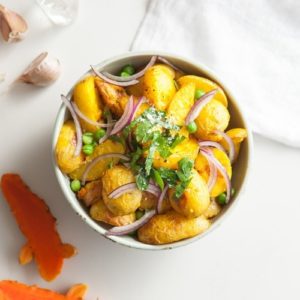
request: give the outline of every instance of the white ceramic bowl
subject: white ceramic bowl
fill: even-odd
[[[63,104],[60,108],[55,124],[52,143],[53,161],[54,169],[60,186],[67,200],[75,211],[82,219],[86,223],[92,228],[107,238],[117,243],[135,248],[149,250],[157,250],[170,249],[189,244],[202,238],[209,233],[220,224],[223,219],[227,216],[240,198],[244,189],[248,175],[252,151],[252,135],[248,125],[237,101],[227,87],[206,67],[199,63],[176,55],[159,52],[149,51],[147,52],[131,52],[108,59],[98,64],[97,67],[100,70],[105,70],[112,73],[119,71],[120,67],[130,63],[136,66],[145,65],[153,55],[160,55],[165,57],[171,62],[182,69],[188,74],[199,75],[206,77],[219,84],[225,92],[229,101],[229,109],[231,117],[229,128],[236,127],[246,128],[248,132],[248,138],[242,144],[240,151],[239,157],[233,168],[233,173],[232,184],[236,191],[235,195],[230,202],[214,220],[210,228],[204,233],[195,237],[172,243],[163,245],[150,245],[142,243],[135,239],[129,236],[120,237],[116,236],[105,236],[104,234],[108,226],[102,223],[97,222],[90,217],[88,211],[84,205],[77,200],[74,193],[70,189],[68,177],[61,172],[56,163],[54,152],[57,139],[61,128],[65,120],[71,117]],[[79,80],[80,80],[90,73],[89,69]],[[67,97],[71,97],[73,86],[68,93]]]

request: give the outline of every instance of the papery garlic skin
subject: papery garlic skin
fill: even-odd
[[[17,80],[25,83],[32,84],[38,86],[47,86],[51,84],[58,79],[61,73],[61,66],[59,60],[53,57],[49,56],[47,52],[43,52],[31,62],[31,64],[27,67],[23,73]]]

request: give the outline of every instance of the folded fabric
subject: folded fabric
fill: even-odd
[[[217,73],[222,80],[230,89],[246,112],[251,126],[257,133],[295,147],[300,147],[300,0],[262,0],[258,1],[248,0],[241,1],[237,0],[150,0],[146,15],[137,33],[132,46],[132,50],[162,50],[192,58],[199,62],[204,64]]]

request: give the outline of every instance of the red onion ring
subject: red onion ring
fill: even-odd
[[[156,212],[154,209],[146,212],[145,213],[143,217],[131,224],[123,226],[115,227],[112,228],[107,231],[106,231],[105,235],[109,235],[120,236],[125,235],[131,233],[135,231],[141,227],[149,221],[156,213]]]
[[[61,95],[61,99],[68,109],[69,110],[74,122],[76,130],[76,134],[77,138],[76,143],[76,147],[74,152],[74,156],[78,156],[80,154],[82,146],[82,132],[79,120],[77,117],[77,116],[71,102],[63,95]]]
[[[133,109],[134,101],[133,103],[133,98],[131,95],[127,103],[123,114],[119,120],[116,123],[110,134],[111,135],[113,135],[121,131],[128,123],[131,117],[131,116]]]
[[[119,158],[126,161],[129,161],[129,158],[126,156],[120,153],[106,153],[108,154],[103,154],[95,158],[90,162],[89,163],[86,168],[82,176],[82,185],[85,185],[86,179],[90,171],[100,160],[108,158]]]
[[[198,146],[203,147],[213,147],[218,149],[224,152],[226,152],[222,145],[216,142],[212,141],[201,141],[197,143],[200,145]]]
[[[102,138],[99,139],[98,144],[100,144],[107,140],[110,135],[113,128],[114,127],[108,127],[105,134]],[[107,114],[107,123],[110,124],[113,122],[112,119],[112,117],[110,112],[108,109]]]
[[[228,152],[229,158],[231,162],[232,163],[235,159],[235,147],[232,139],[227,134],[222,131],[218,130],[214,130],[214,133],[221,135],[224,139],[228,145],[229,150]],[[224,152],[226,152],[225,150]]]
[[[200,149],[201,154],[207,158],[207,160],[211,161],[216,167],[217,169],[223,177],[225,181],[226,187],[226,203],[228,203],[230,199],[231,195],[231,182],[226,170],[225,169],[221,164],[215,157],[209,149],[201,150]]]
[[[206,93],[199,98],[194,104],[188,114],[186,118],[185,123],[186,126],[190,123],[194,121],[198,116],[205,105],[213,98],[217,91],[216,89]]]
[[[136,183],[132,182],[133,183],[128,183],[121,186],[112,191],[108,196],[108,197],[113,199],[116,198],[117,198],[128,192],[130,192],[138,189]]]
[[[166,64],[172,68],[178,71],[183,73],[183,71],[179,68],[170,62],[170,61],[163,57],[159,56],[158,55],[158,60]]]
[[[155,64],[157,57],[158,56],[152,56],[150,60],[146,66],[140,71],[130,76],[126,77],[124,77],[113,75],[107,72],[102,72],[103,75],[112,80],[119,82],[127,82],[133,80],[135,80],[143,76],[147,70]]]
[[[142,96],[138,101],[136,105],[134,107],[132,111],[131,118],[130,116],[129,123],[133,121],[136,113],[142,104],[146,102],[146,101],[145,97]]]
[[[106,82],[111,84],[124,87],[134,85],[138,83],[140,81],[136,80],[136,79],[124,82],[120,82],[120,81],[113,80],[109,78],[102,73],[96,70],[94,66],[91,65],[91,68],[96,75],[97,76],[102,79]]]
[[[160,193],[161,193],[159,187],[154,184],[150,182],[146,190],[144,191],[146,191],[158,197],[159,197]]]
[[[207,183],[209,191],[210,193],[213,188],[217,180],[217,169],[215,165],[209,160],[208,161],[208,162],[210,170],[210,175],[208,180]]]
[[[167,183],[164,188],[160,194],[159,198],[158,199],[157,206],[156,210],[157,208],[157,213],[160,214],[162,213],[162,206],[164,198],[168,190],[169,186]]]
[[[104,127],[102,128],[110,127],[114,126],[114,123],[108,123],[106,124],[97,122],[90,119],[83,114],[78,107],[75,102],[72,103],[75,113],[76,111],[77,116],[85,121],[90,124],[99,127]]]

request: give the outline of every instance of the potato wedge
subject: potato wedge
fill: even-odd
[[[185,85],[189,83],[194,83],[196,87],[196,89],[200,89],[204,91],[204,92],[208,92],[214,89],[217,89],[217,92],[213,99],[220,101],[227,108],[228,104],[227,98],[222,88],[215,83],[208,79],[203,77],[191,75],[187,75],[179,78],[178,81],[179,85],[181,86]]]
[[[97,221],[99,221],[115,226],[122,226],[130,224],[134,222],[135,220],[135,213],[133,213],[126,215],[120,216],[116,216],[109,210],[108,209],[102,199],[92,205],[90,209],[90,214],[93,219]]]
[[[125,150],[124,146],[120,143],[108,139],[103,143],[97,146],[96,147],[92,155],[86,157],[86,162],[69,174],[72,179],[77,179],[81,180],[83,174],[89,162],[95,158],[103,154],[110,153],[119,153],[124,154]],[[87,177],[87,181],[97,180],[102,176],[110,163],[117,164],[120,160],[117,158],[108,158],[99,161],[90,171]]]
[[[203,214],[203,216],[207,218],[208,219],[212,218],[216,216],[220,213],[222,209],[220,205],[216,202],[215,198],[212,198],[210,204]]]
[[[95,76],[89,76],[84,79],[78,83],[76,85],[74,89],[73,95],[73,99],[76,104],[80,110],[85,116],[93,121],[102,121],[102,114],[101,103],[100,99],[99,94],[95,86]],[[93,132],[97,130],[97,126],[92,125],[81,119],[80,120],[81,125],[84,130]]]
[[[131,170],[128,169],[123,166],[118,165],[111,168],[112,169],[107,169],[105,173],[102,178],[103,189],[102,194],[104,202],[107,207],[113,214],[118,216],[122,215],[126,215],[135,212],[138,207],[140,207],[142,196],[142,191],[138,190],[131,191],[120,196],[116,198],[109,198],[109,194],[114,190],[119,187],[125,184],[135,182],[135,177]]]
[[[190,83],[181,87],[176,93],[172,99],[168,107],[167,111],[167,115],[174,124],[181,126],[185,124],[185,119],[194,103],[195,89],[195,85],[194,83]]]
[[[73,121],[69,120],[64,123],[61,129],[59,134],[55,149],[55,153],[56,159],[58,166],[62,172],[68,174],[81,166],[84,162],[84,156],[81,152],[78,156],[74,156],[76,145],[76,131],[75,126]]]
[[[139,208],[140,210],[144,210],[155,209],[157,205],[158,198],[154,195],[148,192],[143,192],[142,194],[142,198],[141,203]],[[163,213],[171,209],[172,209],[169,199],[166,197],[163,201],[162,207],[162,211]]]
[[[194,218],[199,216],[203,214],[207,209],[210,203],[210,198],[208,188],[205,181],[199,174],[196,170],[192,170],[192,178],[188,186],[185,190],[181,198],[179,199],[174,198],[174,189],[170,189],[168,192],[170,203],[174,210],[183,215],[189,218]]]
[[[157,245],[170,243],[195,236],[202,233],[208,229],[210,225],[210,223],[207,219],[202,216],[195,218],[187,218],[178,213],[174,211],[170,211],[165,214],[159,215],[155,215],[151,220],[138,230],[138,240],[144,243]]]
[[[82,200],[85,204],[88,207],[95,203],[96,202],[102,199],[102,182],[101,180],[97,180],[88,183],[83,187],[81,188],[77,194],[78,199]]]

